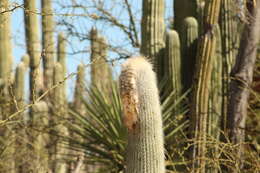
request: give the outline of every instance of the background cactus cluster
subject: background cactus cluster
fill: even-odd
[[[69,75],[67,70],[68,42],[67,35],[73,31],[55,33],[56,23],[53,7],[54,2],[50,0],[41,0],[41,12],[37,11],[36,0],[24,0],[23,4],[26,53],[15,68],[12,52],[11,33],[11,6],[9,0],[0,0],[0,172],[23,173],[43,173],[47,172],[58,173],[109,172],[144,173],[187,172],[205,173],[230,172],[260,172],[259,157],[259,134],[255,133],[259,130],[259,66],[260,0],[244,0],[242,5],[230,0],[193,0],[173,1],[173,19],[167,28],[165,0],[142,0],[141,37],[140,47],[137,39],[129,36],[135,47],[140,49],[137,56],[130,55],[119,59],[128,58],[122,65],[119,79],[113,76],[112,60],[107,59],[112,48],[110,44],[98,29],[98,25],[91,28],[87,36],[90,42],[90,64],[79,64],[76,72]],[[136,19],[130,15],[129,31],[106,11],[104,16],[91,15],[87,17],[97,20],[107,20],[122,29],[129,35],[136,32],[133,28]],[[73,99],[68,99],[68,81],[72,76],[76,77]],[[126,8],[131,12],[129,2],[125,0]],[[25,92],[27,79],[29,84],[29,92]],[[38,25],[38,15],[41,15],[41,26]],[[90,83],[85,80],[87,75]]]

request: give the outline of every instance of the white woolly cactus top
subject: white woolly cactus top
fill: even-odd
[[[152,71],[152,65],[146,61],[143,57],[139,56],[135,57],[133,57],[129,59],[122,65],[122,69],[120,77],[120,86],[121,96],[123,104],[124,115],[123,120],[124,125],[129,129],[127,130],[133,130],[137,121],[137,115],[139,112],[138,104],[139,100],[137,90],[137,82],[136,78],[140,70],[145,70]]]
[[[124,119],[123,117],[124,124],[128,129],[128,143],[126,160],[127,164],[126,173],[165,173],[164,156],[163,135],[161,111],[155,74],[152,69],[152,66],[144,57],[138,56],[129,59],[123,64],[120,79],[120,89],[124,112]]]

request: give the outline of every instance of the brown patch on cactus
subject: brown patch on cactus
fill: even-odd
[[[120,92],[123,104],[123,109],[124,113],[123,120],[123,124],[129,129],[127,130],[132,130],[134,129],[137,122],[138,106],[137,108],[138,101],[138,97],[136,87],[136,83],[135,76],[131,68],[125,68],[128,66],[123,66],[122,75],[121,73],[120,80]]]

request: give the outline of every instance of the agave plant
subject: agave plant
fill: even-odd
[[[99,171],[113,172],[117,173],[123,171],[125,168],[125,149],[127,144],[126,139],[127,139],[126,132],[127,132],[121,121],[122,113],[122,107],[117,83],[113,83],[110,94],[108,95],[96,88],[91,87],[91,89],[86,88],[85,91],[86,91],[82,97],[84,101],[85,111],[87,113],[82,114],[77,110],[70,109],[69,113],[74,119],[73,123],[69,122],[68,123],[69,130],[74,133],[73,137],[64,137],[64,139],[69,140],[70,145],[69,149],[84,152],[86,165],[98,165]],[[174,92],[165,98],[161,106],[162,108],[164,128],[165,138],[165,145],[167,157],[169,161],[167,163],[169,169],[174,169],[175,165],[170,161],[181,158],[178,156],[173,156],[177,152],[172,152],[174,147],[176,146],[176,139],[184,139],[185,133],[182,131],[187,127],[188,121],[183,116],[187,110],[187,107],[183,106],[179,106],[187,95],[185,94],[180,97],[178,101],[174,100]],[[175,112],[177,107],[179,108],[178,115]],[[181,136],[183,137],[176,137],[176,135]],[[180,140],[177,144],[181,144]],[[98,173],[98,170],[93,171]],[[173,113],[174,109],[175,116]]]

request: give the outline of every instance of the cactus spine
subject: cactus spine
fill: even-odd
[[[126,173],[165,173],[164,156],[163,135],[161,111],[159,100],[158,90],[156,84],[156,79],[155,74],[152,69],[152,65],[147,62],[143,57],[134,57],[127,60],[122,67],[122,71],[120,77],[120,91],[124,109],[124,123],[127,128],[128,126],[128,143],[126,159]]]
[[[184,92],[191,88],[193,75],[194,75],[194,65],[196,61],[197,42],[198,38],[198,24],[197,20],[193,17],[188,17],[184,19],[182,33],[181,37],[182,53],[182,80]]]
[[[51,4],[52,0],[41,0],[42,8],[42,30],[43,30],[42,34],[42,38],[43,52],[44,52],[43,57],[44,77],[44,84],[45,90],[48,90],[53,84],[53,80],[52,82],[53,77],[54,59],[54,55],[55,49],[53,33],[54,31],[54,22],[53,17],[52,6]]]
[[[38,87],[39,79],[40,54],[41,50],[40,49],[40,42],[38,33],[39,31],[38,25],[37,16],[34,12],[38,12],[36,10],[36,4],[35,0],[24,0],[24,12],[25,26],[26,42],[27,52],[30,57],[30,79],[29,77],[30,83],[30,98],[31,102],[34,102],[39,94],[40,87]]]
[[[165,56],[166,54],[165,63],[165,73],[164,71],[165,76],[168,80],[167,91],[169,88],[169,92],[168,92],[164,93],[168,96],[170,93],[170,92],[174,92],[175,94],[175,101],[177,101],[181,93],[182,88],[181,81],[181,62],[180,47],[180,43],[179,36],[177,32],[173,30],[169,30],[167,33],[166,37],[166,41]]]
[[[164,39],[165,26],[164,25],[164,0],[143,0],[142,9],[141,33],[141,53],[147,57],[154,66],[155,71],[157,72],[158,80],[160,81],[163,77],[163,61],[162,55],[163,51],[162,51],[165,46]]]
[[[197,172],[204,173],[206,164],[206,147],[207,127],[208,113],[209,87],[214,59],[216,39],[213,30],[218,21],[219,12],[220,8],[220,1],[216,0],[211,1],[206,1],[204,24],[203,25],[204,30],[203,35],[200,41],[197,53],[197,57],[195,77],[194,84],[195,82],[191,111],[192,121],[194,133],[194,140],[196,143],[193,149],[192,155],[193,159],[193,172]]]
[[[112,79],[111,69],[110,68],[106,61],[107,44],[105,39],[104,38],[104,37],[99,36],[98,31],[94,28],[93,27],[90,33],[91,37],[91,85],[98,88],[100,90],[102,90],[106,92],[107,93],[109,93],[109,85]]]

